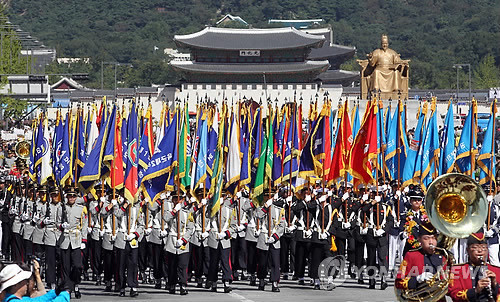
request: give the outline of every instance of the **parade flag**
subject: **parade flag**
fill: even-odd
[[[250,159],[250,126],[251,108],[243,104],[241,108],[240,118],[242,122],[241,130],[240,135],[240,155],[242,159],[241,165],[240,180],[239,184],[240,188],[247,187],[247,190],[249,184],[251,180],[251,176],[250,174],[251,170]]]
[[[471,175],[473,171],[473,163],[471,162],[471,158],[475,158],[475,154],[477,153],[477,142],[476,138],[477,120],[477,103],[473,98],[472,102],[471,107],[465,121],[457,148],[456,157],[456,166],[459,172]]]
[[[416,160],[422,143],[424,133],[423,132],[423,128],[425,128],[425,124],[427,113],[427,103],[424,103],[424,105],[420,106],[417,125],[415,132],[409,146],[408,150],[408,154],[403,171],[402,180],[402,188],[414,183],[414,177],[415,171],[417,164]],[[421,165],[419,164],[419,170]]]
[[[192,182],[195,185],[190,187],[193,192],[198,188],[202,188],[205,187],[205,183],[207,176],[207,162],[208,140],[208,133],[207,118],[206,112],[202,118],[202,121],[200,125],[200,132],[199,147],[196,162],[195,172]]]
[[[95,107],[89,115],[89,118],[87,122],[89,125],[89,129],[87,133],[86,152],[86,159],[87,159],[94,147],[96,141],[99,135],[99,130],[97,126],[95,118],[96,118],[96,114]]]
[[[67,184],[67,180],[72,176],[73,158],[71,154],[70,145],[71,145],[70,140],[70,124],[71,122],[70,113],[68,113],[64,125],[63,131],[62,142],[61,147],[57,154],[58,162],[58,168],[60,175],[60,179],[59,184],[62,188]]]
[[[85,130],[83,114],[82,110],[79,110],[78,119],[77,124],[78,122],[77,130],[78,128],[77,137],[77,141],[78,139],[77,146],[76,163],[78,167],[76,171],[76,174],[74,179],[72,180],[76,183],[80,173],[81,173],[81,170],[85,164],[86,158],[85,134]]]
[[[28,171],[30,180],[34,182],[36,182],[37,181],[37,177],[35,167],[35,155],[37,136],[37,120],[35,117],[35,119],[32,123],[32,135],[30,147],[29,162],[29,169]]]
[[[384,123],[383,108],[383,104],[381,100],[378,102],[377,119],[377,156],[378,158],[376,162],[377,164],[377,171],[374,171],[374,173],[378,173],[378,171],[385,176],[387,169],[384,159],[386,159],[382,155],[385,151],[386,145]]]
[[[191,165],[190,170],[191,168],[190,187],[194,188],[195,184],[194,182],[196,175],[197,163],[199,144],[200,135],[202,120],[203,115],[205,111],[205,109],[201,107],[197,107],[196,126],[196,133],[193,138],[192,149]]]
[[[263,196],[264,190],[266,186],[266,169],[267,151],[269,131],[269,127],[266,127],[266,131],[263,135],[260,151],[261,150],[256,173],[255,178],[255,182],[253,187],[253,191],[252,198],[256,204],[261,205],[264,199]],[[266,125],[268,122],[271,117],[269,115],[267,118]]]
[[[405,110],[401,101],[398,101],[398,107],[395,111],[392,119],[390,123],[390,129],[388,129],[387,147],[385,155],[385,161],[387,165],[387,169],[391,178],[394,179],[400,180],[402,176],[402,171],[404,167],[406,158],[407,142],[406,131],[404,123],[403,123],[405,115]]]
[[[494,133],[496,132],[495,130],[496,102],[496,98],[491,106],[491,112],[486,131],[484,137],[481,149],[477,160],[477,164],[480,169],[480,173],[479,184],[489,184],[491,179],[492,183],[496,183],[495,179],[496,175],[496,171],[495,164],[496,163]]]
[[[117,110],[115,118],[115,122],[114,127],[109,130],[115,132],[113,137],[114,143],[114,148],[113,157],[111,161],[110,174],[110,185],[112,188],[121,189],[124,184],[124,172],[123,149],[123,145],[121,137],[121,129],[122,121],[119,110]]]
[[[352,139],[351,144],[354,140],[360,128],[360,124],[359,109],[359,104],[360,103],[356,104],[352,121]]]
[[[61,178],[60,165],[60,156],[62,148],[63,138],[64,125],[60,110],[57,111],[55,130],[55,133],[53,139],[53,152],[52,161],[54,177],[56,182],[60,183]]]
[[[335,146],[327,179],[329,182],[329,184],[339,178],[344,177],[348,169],[348,159],[349,153],[351,149],[353,140],[353,136],[351,126],[349,119],[348,101],[346,100],[344,104],[339,113],[340,118],[340,122],[337,131]]]
[[[213,110],[209,110],[208,121],[207,125],[208,125],[208,136],[207,159],[207,178],[205,182],[206,188],[207,190],[211,188],[212,177],[215,177],[214,172],[215,168],[214,166],[217,149],[218,137],[217,128],[213,126],[214,122],[213,121]]]
[[[128,129],[128,120],[126,117],[125,106],[122,107],[121,122],[120,126],[122,147],[123,164],[123,168],[125,171],[126,167],[128,154],[128,143],[129,139],[128,138],[129,134]]]
[[[210,212],[210,216],[212,217],[219,211],[220,207],[220,201],[223,185],[223,169],[223,156],[224,152],[223,148],[225,132],[224,133],[226,119],[227,109],[225,102],[223,102],[220,116],[220,120],[218,130],[218,134],[217,147],[215,155],[213,174],[211,181],[210,195],[212,195],[211,201],[209,206]]]
[[[251,187],[253,188],[255,187],[257,168],[258,168],[261,151],[263,145],[262,142],[264,138],[264,135],[262,127],[262,106],[256,109],[254,117],[251,134],[251,146],[252,152],[251,173]]]
[[[280,112],[276,107],[275,111],[275,115],[273,123],[274,134],[273,145],[273,159],[272,176],[272,180],[275,185],[279,185],[282,181],[283,163],[282,159],[283,157],[283,146],[285,137],[286,117],[288,113],[286,105]]]
[[[350,152],[349,163],[350,168],[349,172],[353,177],[357,179],[362,183],[366,184],[374,182],[372,171],[373,171],[374,165],[373,161],[377,159],[377,121],[376,116],[378,108],[376,99],[370,102],[369,102],[359,131],[353,144]]]
[[[226,177],[225,185],[229,192],[234,195],[236,193],[237,185],[236,185],[240,178],[241,163],[240,152],[240,146],[239,135],[240,127],[238,122],[239,118],[238,115],[233,112],[231,118],[231,130],[229,136],[229,150],[227,155],[226,166],[225,179]]]
[[[37,161],[36,162],[35,167],[39,166],[39,184],[43,185],[47,183],[48,179],[52,176],[51,156],[50,143],[50,136],[48,128],[48,120],[46,117],[42,117],[41,122],[41,126],[43,130],[39,132],[37,139],[36,156]]]
[[[291,117],[289,122],[289,126],[287,130],[286,141],[284,145],[285,151],[284,149],[283,172],[283,181],[288,181],[290,184],[290,175],[292,179],[291,182],[292,186],[295,186],[295,182],[294,180],[298,174],[298,158],[300,155],[299,133],[298,126],[299,120],[297,119],[298,113],[296,104],[292,104],[293,108]]]
[[[149,105],[144,119],[143,135],[141,136],[140,141],[138,155],[139,164],[138,165],[138,184],[142,184],[142,180],[145,171],[148,167],[151,158],[155,149],[154,142],[152,120],[152,110],[151,105]]]
[[[452,104],[450,100],[448,107],[448,111],[445,119],[444,126],[442,132],[441,142],[440,169],[440,174],[451,173],[454,167],[456,155],[455,140],[454,117]]]
[[[191,180],[190,174],[191,158],[191,148],[190,141],[191,139],[190,134],[189,115],[187,103],[186,102],[183,112],[183,116],[181,125],[181,129],[179,139],[179,154],[178,158],[179,164],[179,174],[176,176],[181,179],[177,181],[180,183],[180,188],[183,192],[187,192],[187,187],[190,186]]]
[[[126,166],[125,175],[125,198],[130,201],[135,201],[137,197],[138,187],[138,142],[139,138],[138,133],[138,118],[137,113],[136,104],[137,103],[133,102],[132,107],[127,125],[128,140],[127,145],[127,151],[125,159]]]
[[[274,113],[271,107],[269,109],[269,113],[267,121],[267,131],[268,135],[267,139],[265,171],[266,171],[266,178],[270,180],[272,180],[273,161],[274,157],[274,128],[275,124],[273,122],[273,116],[277,114],[278,114],[277,109]],[[264,187],[268,187],[269,181],[268,183],[264,185]]]
[[[434,179],[438,176],[438,159],[440,151],[439,146],[439,136],[438,132],[437,119],[436,100],[434,97],[431,104],[431,115],[430,117],[426,135],[424,142],[422,158],[422,169],[421,184],[425,192],[432,181]]]
[[[179,115],[177,109],[172,121],[168,127],[164,137],[156,149],[151,159],[142,179],[141,186],[146,198],[152,201],[156,201],[159,197],[161,193],[167,189],[172,191],[173,187],[167,182],[170,177],[174,176],[168,174],[172,173],[178,163],[177,160],[177,130]]]

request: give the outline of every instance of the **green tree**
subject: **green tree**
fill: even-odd
[[[495,60],[493,55],[489,54],[484,56],[478,66],[474,69],[473,74],[473,84],[476,89],[488,89],[494,87],[500,87],[500,71],[499,67],[495,65]]]

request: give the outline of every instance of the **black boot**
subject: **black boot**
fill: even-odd
[[[130,297],[137,297],[139,294],[137,289],[133,288],[131,288],[130,293]]]
[[[255,275],[251,275],[250,278],[250,286],[256,286],[256,279]]]
[[[173,284],[169,286],[169,294],[175,294],[176,285],[174,284]]]
[[[197,283],[196,287],[199,288],[203,288],[203,281],[202,277],[200,277],[196,279]]]
[[[369,280],[369,289],[375,289],[375,285],[376,283],[375,279],[371,278]]]
[[[75,299],[80,299],[82,295],[81,296],[81,292],[80,292],[78,287],[75,287],[74,293],[75,297]]]
[[[155,282],[155,289],[161,289],[162,282],[161,279],[156,279]]]
[[[111,292],[112,290],[112,286],[111,281],[106,281],[106,285],[104,291],[107,292]]]
[[[210,289],[212,284],[212,282],[208,280],[207,279],[204,287],[206,289]]]
[[[385,290],[388,286],[387,282],[386,282],[384,277],[382,277],[381,280],[381,290]]]
[[[242,271],[240,276],[240,280],[244,281],[248,280],[248,276],[243,272],[245,271]]]
[[[188,290],[186,289],[185,285],[180,285],[180,295],[186,295],[188,294]]]
[[[232,290],[231,286],[230,286],[228,281],[224,281],[224,293],[228,293],[232,291]]]
[[[265,280],[261,279],[259,279],[259,284],[258,289],[264,291],[265,289]]]
[[[125,297],[125,289],[121,289],[123,290],[120,290],[119,296],[121,297]]]
[[[213,292],[217,292],[217,282],[212,282],[211,287],[211,291]]]
[[[272,292],[280,292],[280,290],[278,286],[278,282],[273,282],[272,285]]]

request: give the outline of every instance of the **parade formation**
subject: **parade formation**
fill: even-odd
[[[335,279],[344,274],[371,289],[387,289],[389,277],[396,277],[396,289],[406,301],[412,301],[409,291],[430,283],[440,269],[452,265],[447,259],[453,258],[467,266],[488,266],[481,275],[467,274],[477,283],[453,279],[448,273],[445,293],[455,301],[480,300],[480,296],[490,297],[499,293],[494,273],[499,270],[498,207],[495,185],[495,101],[491,107],[491,115],[483,142],[477,142],[477,115],[473,99],[460,136],[456,136],[451,105],[442,130],[437,128],[436,100],[422,101],[413,135],[407,130],[405,101],[384,108],[378,99],[369,100],[362,120],[356,103],[352,111],[347,100],[335,104],[325,96],[321,109],[313,102],[306,117],[300,102],[264,106],[250,100],[233,103],[198,103],[196,112],[190,115],[184,102],[171,108],[164,106],[154,127],[152,106],[137,103],[111,104],[104,99],[100,104],[58,111],[56,120],[51,122],[43,111],[34,122],[31,143],[23,145],[11,170],[0,178],[0,198],[2,218],[2,254],[4,260],[16,263],[38,261],[47,288],[70,291],[76,299],[82,297],[81,280],[92,280],[106,292],[118,292],[120,296],[139,296],[141,281],[172,294],[188,295],[188,280],[195,286],[216,292],[220,284],[225,294],[232,291],[235,279],[245,281],[261,290],[280,292],[280,279],[293,280],[312,289],[335,289]],[[455,171],[472,179],[460,192],[467,207],[483,209],[481,225],[467,224],[470,229],[455,238],[462,238],[445,248],[437,244],[437,233],[446,234],[450,229],[436,226],[426,198],[436,179]],[[441,201],[438,211],[449,213],[454,226],[459,226],[462,218],[474,211],[465,208],[461,217],[460,204],[447,196],[432,198]],[[347,270],[332,269],[325,272],[323,262],[329,259],[338,259],[346,264]],[[458,180],[449,181],[436,189],[452,194]],[[476,185],[484,198],[479,200],[463,193]]]

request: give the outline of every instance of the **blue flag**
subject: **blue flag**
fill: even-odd
[[[62,148],[63,137],[64,125],[62,117],[58,111],[58,116],[56,121],[55,134],[53,140],[53,150],[52,162],[54,174],[55,179],[57,183],[60,183],[61,178],[60,165],[60,156]]]
[[[431,107],[431,114],[424,143],[422,157],[422,167],[421,184],[425,192],[428,186],[438,175],[438,167],[435,165],[438,164],[438,157],[440,152],[439,145],[439,135],[438,133],[437,118],[436,101],[437,100],[433,99]]]
[[[440,167],[440,174],[451,173],[454,167],[456,155],[455,142],[454,116],[451,101],[448,106],[448,111],[445,119],[444,126],[442,130],[441,144]]]
[[[408,186],[414,182],[414,176],[417,162],[416,161],[419,150],[422,144],[423,136],[423,129],[425,126],[427,110],[427,102],[419,109],[419,114],[417,126],[413,137],[410,143],[407,154],[408,154],[403,171],[402,180],[402,186],[404,187]],[[419,161],[419,170],[421,165]]]
[[[250,127],[249,125],[251,108],[247,107],[243,107],[242,110],[243,111],[240,117],[242,124],[240,134],[240,150],[242,157],[241,169],[240,176],[240,188],[246,187],[248,191],[251,179],[250,170],[251,172],[250,155],[249,153],[250,149]]]
[[[274,140],[275,144],[274,147],[272,177],[274,185],[279,185],[282,181],[282,163],[283,165],[282,157],[283,153],[282,153],[285,135],[284,135],[286,123],[286,117],[287,113],[285,107],[285,115],[284,113],[282,119],[279,123],[279,112],[276,108],[275,118],[273,124],[274,124],[273,128],[275,131],[274,136]],[[278,121],[280,126],[278,128]]]
[[[495,162],[496,164],[495,151],[495,144],[494,140],[495,126],[496,104],[496,99],[492,105],[491,112],[486,131],[478,158],[477,163],[480,170],[480,175],[479,184],[486,184],[490,182],[490,178],[496,185],[495,179],[496,173]]]
[[[457,149],[456,165],[458,170],[462,173],[467,174],[471,173],[472,166],[471,159],[477,151],[476,138],[477,121],[476,116],[476,105],[474,99],[473,102],[465,121],[462,131]]]
[[[70,177],[72,173],[72,158],[70,148],[70,131],[69,127],[70,121],[70,117],[68,113],[66,120],[63,131],[62,145],[60,150],[57,155],[58,159],[58,163],[60,174],[60,181],[59,185],[63,188],[66,184],[66,182]]]
[[[296,103],[292,106],[294,107],[292,117],[291,115],[290,125],[288,129],[287,140],[284,145],[285,150],[284,154],[283,169],[283,181],[288,181],[290,184],[290,175],[292,179],[291,181],[293,187],[295,186],[295,182],[298,172],[298,158],[300,154],[299,147],[299,138],[297,116],[297,112]]]
[[[200,134],[198,154],[197,155],[195,171],[193,183],[194,183],[194,188],[191,188],[193,191],[204,186],[207,178],[207,164],[208,142],[208,135],[207,118],[202,120],[200,127]]]

